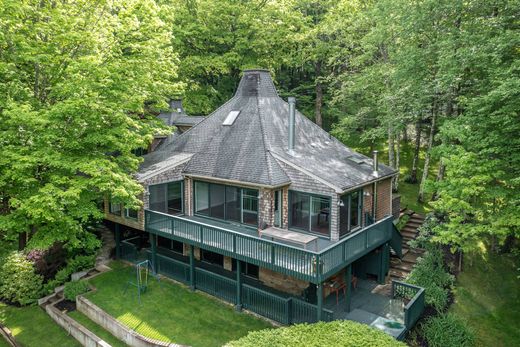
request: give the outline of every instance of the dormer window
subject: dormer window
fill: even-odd
[[[233,125],[240,112],[241,111],[233,110],[232,112],[231,110],[222,124],[223,125],[228,126]]]

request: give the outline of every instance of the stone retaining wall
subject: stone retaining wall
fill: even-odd
[[[154,347],[158,346],[171,347],[182,347],[184,346],[148,338],[139,334],[133,330],[127,327],[108,314],[83,296],[78,296],[76,299],[77,310],[81,312],[94,322],[102,327],[116,337],[127,344],[134,347]]]
[[[54,304],[46,305],[45,309],[47,313],[54,321],[68,332],[72,336],[77,340],[84,346],[89,347],[111,347],[111,345],[106,342],[93,333],[82,325],[77,322],[66,314],[57,309]]]

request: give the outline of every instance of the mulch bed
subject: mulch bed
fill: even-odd
[[[65,299],[55,304],[55,307],[59,309],[60,311],[65,312],[71,312],[76,310],[76,302]]]

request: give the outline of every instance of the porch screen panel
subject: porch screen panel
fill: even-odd
[[[177,182],[171,182],[167,184],[168,206],[168,214],[178,214],[182,213],[183,209],[182,195],[182,189],[183,185],[181,180]]]
[[[351,194],[350,199],[350,228],[353,229],[359,226],[360,224],[360,217],[361,211],[360,200],[360,191],[356,191]]]
[[[258,191],[251,189],[242,189],[242,201],[243,223],[253,225],[258,225]]]
[[[297,192],[291,192],[291,226],[294,227],[303,229],[308,230],[309,226],[309,220],[310,198],[308,195]]]
[[[216,218],[221,219],[225,219],[225,186],[218,184],[210,184],[209,188],[210,192],[210,216]]]
[[[166,185],[162,184],[158,184],[160,185],[155,185],[149,186],[150,200],[150,210],[166,213],[167,212],[166,193]]]
[[[208,183],[204,182],[195,182],[195,212],[201,214],[209,215],[209,187]]]
[[[226,219],[232,221],[241,222],[241,213],[240,192],[240,188],[230,186],[226,186],[226,209],[225,207],[226,214]]]
[[[329,234],[329,228],[330,216],[329,218],[330,210],[330,206],[329,199],[311,196],[311,231],[327,235]]]

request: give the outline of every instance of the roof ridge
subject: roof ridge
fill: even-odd
[[[267,164],[268,162],[268,153],[266,153],[270,150],[266,147],[267,142],[266,139],[266,135],[264,129],[264,122],[262,112],[262,110],[259,104],[260,102],[260,97],[256,97],[256,106],[258,111],[258,115],[260,122],[260,131],[262,135],[262,139],[264,150],[264,154],[266,162]],[[267,165],[267,170],[268,178],[269,182],[272,182],[272,178],[273,174],[270,165]]]

